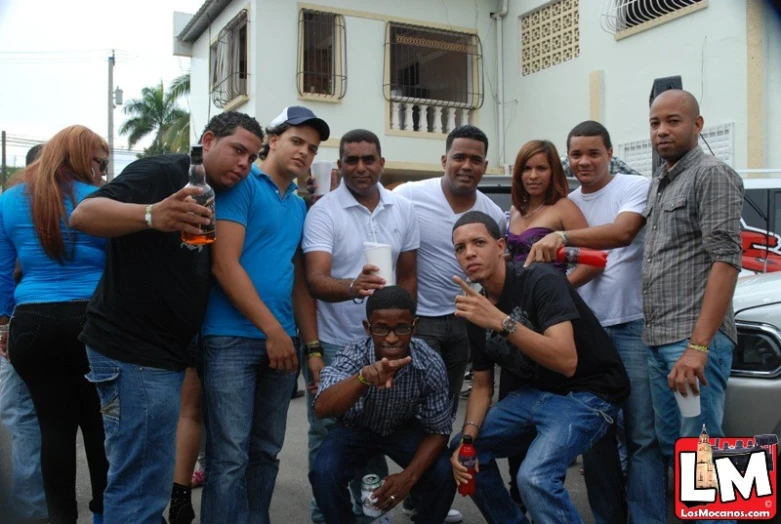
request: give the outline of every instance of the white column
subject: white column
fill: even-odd
[[[436,133],[443,133],[442,122],[442,106],[434,106],[434,122],[433,131]]]
[[[391,129],[398,130],[401,126],[400,121],[401,103],[393,101],[395,102],[391,102]]]
[[[459,125],[465,125],[470,123],[469,121],[469,117],[470,109],[468,108],[462,108],[461,111],[461,124]]]
[[[450,132],[451,131],[455,128],[455,124],[456,108],[450,107],[449,109],[448,107],[447,120],[447,125],[446,132]]]
[[[429,128],[428,113],[428,105],[419,105],[419,131],[427,133]]]
[[[414,131],[413,118],[413,104],[409,103],[405,103],[405,108],[404,131]]]

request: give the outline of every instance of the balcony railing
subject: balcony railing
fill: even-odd
[[[472,106],[464,103],[420,98],[397,95],[391,95],[390,104],[390,126],[392,130],[418,132],[424,134],[447,134],[458,126],[471,123],[474,111]]]

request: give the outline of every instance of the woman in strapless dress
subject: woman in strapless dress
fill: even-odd
[[[548,234],[557,231],[578,229],[588,227],[587,221],[578,207],[567,198],[568,185],[558,153],[554,145],[548,140],[533,140],[523,145],[518,154],[513,169],[513,179],[511,192],[512,204],[507,222],[507,245],[513,261],[523,264],[533,244]],[[519,468],[528,446],[535,435],[531,435],[527,442],[518,442],[518,456],[509,457],[511,495],[516,502],[521,502],[515,480]],[[566,276],[573,286],[583,285],[602,270],[582,265],[575,268]],[[520,379],[503,369],[500,374],[499,399],[523,385]],[[566,263],[552,262],[554,267],[566,274],[567,267]]]

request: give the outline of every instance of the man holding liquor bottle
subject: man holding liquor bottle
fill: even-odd
[[[445,521],[456,491],[448,461],[446,446],[453,420],[446,369],[440,356],[423,341],[413,337],[417,319],[415,315],[416,304],[409,292],[398,286],[388,286],[377,290],[368,298],[363,326],[367,337],[348,345],[337,354],[333,362],[321,372],[320,386],[314,405],[317,417],[339,417],[320,446],[310,477],[316,499],[327,524],[344,524],[354,522],[347,485],[364,467],[369,459],[379,453],[387,455],[404,469],[385,478],[382,486],[374,491],[375,507],[382,511],[388,511],[401,502],[413,486],[417,486],[420,503],[416,522],[438,524]]]
[[[87,310],[87,321],[80,338],[86,344],[91,367],[90,380],[96,383],[103,410],[106,455],[109,462],[108,484],[104,494],[104,522],[108,524],[159,524],[170,496],[175,458],[176,431],[180,405],[180,389],[188,361],[187,348],[202,324],[211,285],[210,248],[182,243],[182,232],[196,234],[213,219],[209,210],[188,198],[201,190],[187,187],[190,162],[186,155],[161,155],[141,159],[129,165],[118,177],[83,200],[71,214],[71,227],[92,235],[110,237],[106,269]],[[219,192],[244,180],[262,145],[263,130],[254,118],[233,111],[214,116],[202,134],[203,160],[209,184]]]
[[[269,507],[279,466],[277,457],[284,441],[288,407],[296,378],[298,333],[307,341],[316,340],[315,305],[306,288],[300,246],[307,206],[297,194],[295,180],[309,170],[321,142],[329,139],[329,126],[305,107],[289,106],[271,122],[266,143],[260,155],[262,163],[243,184],[217,195],[216,208],[218,242],[214,245],[212,270],[219,284],[212,291],[204,323],[203,387],[206,411],[207,455],[206,482],[203,495],[201,521],[208,524],[227,522],[269,522]]]

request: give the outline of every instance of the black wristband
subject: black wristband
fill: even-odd
[[[322,345],[319,343],[316,345],[309,346],[309,345],[305,346],[305,351],[307,356],[312,353],[318,353],[323,354],[324,352]]]

